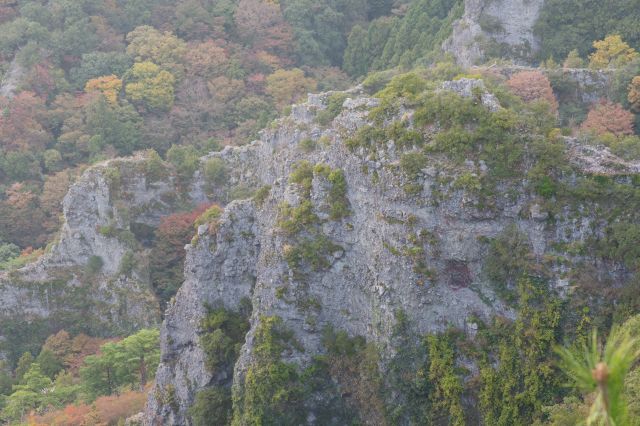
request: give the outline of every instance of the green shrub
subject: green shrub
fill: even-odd
[[[86,268],[87,273],[91,274],[91,275],[99,273],[102,269],[103,265],[103,259],[99,256],[94,255],[90,257],[87,263]]]
[[[351,357],[364,350],[367,341],[361,336],[357,336],[351,339],[346,332],[342,330],[336,332],[334,328],[329,326],[324,329],[322,335],[322,344],[327,350],[329,354],[339,356],[346,356]]]
[[[408,183],[410,184],[405,184],[403,187],[404,192],[409,196],[416,196],[421,194],[423,190],[424,189],[422,184],[416,183]]]
[[[456,366],[456,333],[453,329],[441,335],[427,335],[426,340],[426,345],[428,349],[429,365],[428,377],[432,387],[430,394],[431,415],[433,419],[447,419],[447,424],[462,426],[466,425],[465,414],[462,403],[462,399],[464,388]]]
[[[422,169],[426,167],[428,159],[424,153],[420,152],[412,152],[410,153],[403,154],[400,160],[400,166],[402,170],[411,180],[415,180],[419,178]]]
[[[209,371],[213,373],[226,370],[230,373],[232,372],[234,363],[238,356],[246,335],[249,329],[249,323],[247,319],[247,312],[235,312],[221,308],[210,309],[200,325],[201,330],[200,339],[200,344],[204,351],[206,356],[206,366]]]
[[[368,93],[373,94],[378,92],[384,88],[392,78],[391,72],[375,72],[369,74],[362,83],[363,87]]]
[[[513,301],[514,296],[510,290],[521,276],[531,271],[531,264],[532,258],[530,242],[528,240],[527,236],[520,232],[515,224],[506,227],[500,235],[495,239],[491,241],[484,267],[484,270],[495,287],[498,294],[508,301]]]
[[[119,268],[119,274],[126,275],[130,275],[132,271],[135,266],[135,257],[133,251],[129,250],[125,252],[121,260]]]
[[[289,235],[294,235],[307,228],[319,222],[319,218],[313,211],[313,203],[309,200],[303,200],[299,206],[293,208],[287,204],[280,205],[280,219],[278,223],[279,228]]]
[[[628,137],[622,138],[615,141],[611,146],[611,151],[616,155],[626,160],[640,160],[640,136],[630,136]]]
[[[298,270],[305,265],[309,265],[313,271],[318,271],[323,270],[330,266],[330,262],[328,256],[332,253],[342,248],[335,244],[327,236],[321,235],[314,238],[303,238],[294,246],[288,248],[284,253],[285,258],[291,269]]]
[[[228,201],[241,200],[251,199],[255,193],[254,189],[244,184],[236,185],[229,189],[227,196]]]
[[[220,206],[216,205],[212,205],[195,220],[194,225],[195,230],[200,226],[204,224],[215,224],[220,218],[222,216],[223,210]]]
[[[555,181],[551,177],[547,176],[543,176],[535,182],[534,187],[536,193],[545,198],[551,198],[557,194],[557,185]]]
[[[304,195],[308,198],[310,196],[310,192],[312,188],[312,185],[314,173],[314,168],[309,162],[305,160],[298,163],[294,166],[292,171],[289,177],[289,182],[300,185]]]
[[[471,98],[466,98],[449,91],[444,91],[424,98],[416,110],[414,117],[415,122],[417,126],[424,126],[436,124],[445,129],[477,123],[482,119],[488,116],[491,113]]]
[[[120,170],[115,166],[113,167],[109,167],[104,170],[104,176],[107,181],[109,188],[112,192],[116,193],[120,190],[122,183],[122,178]]]
[[[598,251],[603,257],[622,262],[628,269],[637,270],[640,268],[640,225],[634,223],[624,222],[619,222],[611,225],[607,228],[605,237],[597,243]]]
[[[327,100],[327,105],[325,109],[320,111],[315,118],[320,125],[325,126],[329,125],[338,114],[342,111],[342,107],[344,102],[349,96],[345,93],[340,92],[338,93],[334,93],[329,96]]]
[[[330,166],[325,163],[319,163],[314,166],[314,167],[313,171],[315,175],[319,175],[325,177],[323,178],[328,178],[328,177],[332,170]]]
[[[148,182],[153,183],[166,178],[167,174],[167,170],[159,154],[154,150],[152,149],[147,151],[147,158],[145,162],[145,174]]]
[[[180,180],[184,183],[188,182],[193,176],[193,175],[198,168],[200,163],[198,152],[193,146],[184,146],[172,145],[166,154],[166,158],[169,163],[173,165]]]
[[[388,140],[393,140],[397,147],[401,149],[410,149],[414,147],[421,147],[424,143],[424,139],[421,133],[415,130],[411,130],[407,128],[407,123],[402,121],[395,121],[385,129],[385,135]]]
[[[349,202],[347,198],[347,183],[344,174],[342,170],[332,170],[327,178],[331,184],[331,188],[328,195],[328,201],[330,205],[330,218],[333,220],[338,220],[344,218],[350,214]]]
[[[556,401],[557,397],[563,395],[563,378],[554,366],[555,360],[553,349],[560,339],[560,328],[561,302],[551,294],[546,284],[542,281],[525,278],[517,282],[517,300],[518,312],[516,320],[512,323],[496,317],[489,329],[479,329],[476,341],[480,343],[476,357],[480,359],[478,406],[485,425],[513,425],[530,424],[533,419],[540,418],[542,407]]]
[[[311,138],[307,138],[302,140],[301,140],[298,145],[301,151],[305,153],[309,153],[315,150],[317,145],[315,141],[314,142]]]
[[[284,327],[281,317],[266,317],[262,316],[254,337],[254,363],[248,368],[240,394],[234,397],[234,407],[233,424],[292,425],[304,424],[306,420],[306,411],[304,407],[305,397],[305,391],[298,368],[295,364],[281,362],[282,353],[286,350],[294,350],[297,345],[293,338],[293,333]]]
[[[466,191],[470,193],[476,193],[480,191],[482,187],[481,179],[474,173],[466,172],[461,175],[457,177],[453,185],[453,189],[461,189]]]
[[[385,140],[386,136],[384,130],[379,127],[373,126],[363,126],[358,130],[354,136],[345,141],[345,145],[349,150],[354,151],[358,148],[362,147],[368,149]]]
[[[224,186],[227,182],[228,169],[223,159],[217,157],[207,160],[204,166],[204,177],[208,185],[212,188],[215,186]]]
[[[206,388],[198,392],[194,402],[188,411],[194,426],[210,426],[212,425],[223,426],[231,424],[232,404],[231,390],[226,388],[216,386],[211,388]]]
[[[19,256],[20,254],[20,249],[17,245],[10,243],[4,243],[0,241],[0,264],[1,264]]]
[[[265,185],[256,191],[254,195],[254,200],[257,205],[261,206],[270,194],[272,187],[269,185]]]

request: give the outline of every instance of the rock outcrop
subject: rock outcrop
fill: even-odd
[[[156,225],[160,217],[173,210],[175,188],[171,180],[151,182],[145,175],[145,157],[139,156],[130,159],[110,161],[91,168],[72,186],[63,203],[64,222],[57,240],[39,260],[18,270],[0,273],[0,350],[5,356],[18,348],[17,341],[26,337],[38,341],[63,328],[71,331],[88,333],[99,336],[110,336],[130,333],[143,327],[157,324],[160,318],[159,306],[150,286],[145,256],[131,230],[133,224]],[[123,259],[128,257],[131,264],[138,264],[129,271],[122,271]]]
[[[545,0],[465,0],[465,11],[463,17],[454,23],[452,36],[443,44],[443,49],[453,55],[460,65],[468,67],[482,61],[489,50],[515,60],[526,63],[539,48],[539,41],[535,35],[533,29]]]
[[[4,76],[0,81],[0,97],[11,98],[14,96],[16,89],[17,89],[24,74],[24,70],[22,66],[18,63],[18,60],[14,58]]]
[[[170,173],[151,172],[145,156],[107,162],[88,169],[64,199],[64,222],[58,242],[38,261],[19,270],[0,275],[0,351],[10,355],[15,340],[29,333],[39,340],[61,328],[99,335],[123,334],[159,322],[158,302],[150,287],[146,246],[135,230],[156,226],[162,217],[177,210],[181,204],[218,201],[225,211],[214,223],[200,225],[191,244],[186,246],[185,281],[166,311],[161,334],[161,361],[144,417],[146,424],[190,425],[189,409],[199,391],[220,385],[239,391],[255,359],[256,332],[264,318],[277,316],[293,334],[299,349],[282,353],[283,360],[304,367],[326,350],[321,338],[326,327],[363,337],[380,351],[381,367],[395,354],[393,332],[400,310],[415,334],[439,332],[453,326],[473,335],[478,327],[476,321],[499,315],[513,318],[514,312],[496,295],[485,270],[489,241],[515,227],[528,241],[535,259],[584,255],[557,251],[560,246],[583,242],[601,229],[587,214],[577,216],[569,209],[555,209],[551,220],[550,205],[527,189],[525,181],[508,188],[497,188],[489,201],[457,182],[462,175],[471,180],[488,172],[485,162],[469,160],[455,165],[443,155],[433,154],[411,177],[402,171],[401,160],[407,150],[389,137],[373,152],[349,142],[358,130],[370,122],[369,112],[381,103],[356,89],[345,93],[342,111],[327,124],[319,125],[318,114],[324,110],[332,93],[310,95],[307,103],[292,107],[292,113],[261,133],[261,139],[243,147],[229,147],[201,158],[201,166],[189,183],[180,182]],[[250,326],[232,372],[210,371],[201,341],[203,320],[212,306],[236,311],[247,306],[251,305]],[[582,146],[573,139],[564,140],[577,173],[638,174],[639,164],[620,160],[605,149]],[[500,111],[499,99],[488,92],[481,80],[465,78],[442,84],[439,89],[477,100],[490,111]],[[567,288],[568,261],[551,265],[547,280],[558,289]],[[224,182],[212,183],[207,176],[207,164],[224,165]],[[259,190],[260,197],[228,202],[237,188]],[[392,120],[412,123],[414,112],[402,106]],[[307,176],[298,182],[291,174],[307,166]],[[306,214],[299,225],[290,218]],[[623,269],[605,272],[623,275]],[[315,424],[312,412],[307,423]]]
[[[364,148],[348,149],[345,143],[367,120],[368,111],[379,102],[355,91],[350,92],[341,112],[327,129],[315,123],[314,117],[324,106],[328,95],[310,96],[308,103],[295,106],[290,117],[280,120],[275,129],[263,132],[260,140],[242,148],[230,148],[211,156],[223,159],[236,174],[256,185],[270,185],[268,196],[262,201],[237,201],[228,205],[213,234],[203,225],[188,250],[185,272],[186,281],[168,309],[161,333],[162,358],[146,413],[147,424],[190,424],[188,409],[201,389],[233,381],[236,392],[253,361],[255,333],[263,317],[279,316],[293,333],[301,349],[283,354],[283,359],[304,366],[317,354],[323,353],[322,330],[328,326],[366,339],[380,349],[383,359],[394,354],[391,338],[398,310],[402,310],[417,333],[439,332],[452,325],[472,333],[477,327],[472,318],[488,318],[494,315],[511,317],[514,313],[496,297],[482,268],[487,256],[486,240],[496,237],[513,225],[530,240],[534,257],[541,258],[553,252],[559,242],[582,241],[594,232],[589,218],[577,219],[568,214],[555,217],[552,224],[542,202],[523,188],[512,190],[512,196],[497,197],[490,209],[479,205],[474,195],[449,185],[447,195],[441,194],[441,183],[461,173],[482,173],[486,166],[467,161],[463,170],[455,171],[435,155],[419,174],[416,192],[409,196],[403,188],[409,183],[406,176],[398,171],[400,151],[392,140],[375,156],[368,156]],[[211,305],[236,310],[248,299],[252,302],[251,326],[235,366],[233,378],[213,374],[206,368],[206,354],[200,343],[202,321]],[[283,206],[298,206],[309,200],[319,220],[318,233],[331,244],[315,254],[321,265],[298,270],[289,255],[303,237],[287,235],[282,226]],[[307,195],[289,177],[302,160],[320,167],[316,170],[340,170],[345,177],[348,214],[337,218],[329,213],[331,185],[320,171],[315,173]],[[494,111],[500,107],[495,98],[487,93],[480,81],[466,79],[445,83],[442,90],[453,90],[463,96],[475,96],[480,90],[484,106]],[[558,288],[566,287],[566,268],[558,267],[552,270],[551,283]],[[411,119],[411,111],[401,111],[403,119]],[[309,150],[310,139],[319,147]]]

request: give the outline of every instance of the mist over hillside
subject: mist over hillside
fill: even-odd
[[[639,321],[640,305],[640,2],[636,0],[395,0],[0,0],[0,425],[514,425],[637,424],[640,417]]]

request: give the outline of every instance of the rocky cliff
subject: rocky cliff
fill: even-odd
[[[515,227],[530,244],[532,257],[539,260],[566,256],[576,261],[581,259],[558,248],[586,241],[603,226],[588,214],[577,215],[570,205],[556,209],[526,189],[526,180],[499,190],[488,206],[477,193],[454,183],[462,176],[480,176],[487,172],[486,163],[468,160],[460,167],[435,154],[410,178],[401,169],[404,148],[390,137],[373,153],[350,142],[357,130],[369,122],[368,112],[380,104],[357,89],[347,94],[341,111],[328,126],[318,125],[318,117],[331,101],[332,94],[309,97],[308,103],[295,106],[291,115],[263,134],[260,140],[242,148],[228,148],[211,156],[224,160],[236,181],[243,178],[264,189],[260,197],[227,205],[221,218],[208,226],[203,224],[188,249],[184,284],[169,307],[162,328],[162,358],[145,416],[149,424],[190,424],[189,410],[199,391],[216,386],[233,386],[234,408],[241,401],[247,372],[260,356],[255,351],[262,324],[269,318],[279,317],[297,345],[281,354],[283,360],[301,366],[309,365],[317,354],[326,353],[322,332],[328,328],[345,331],[349,336],[362,336],[379,350],[382,370],[398,349],[392,340],[400,311],[417,335],[442,331],[453,326],[474,335],[478,320],[498,315],[512,317],[514,312],[497,297],[484,268],[488,254],[487,242]],[[231,376],[207,368],[207,354],[201,342],[203,320],[213,306],[239,312],[250,301],[250,325]],[[637,174],[638,164],[621,161],[605,163],[613,158],[605,148],[578,149],[574,140],[567,139],[576,173]],[[485,91],[481,80],[462,80],[443,84],[443,89],[469,97],[484,92],[480,98],[484,107],[494,112],[501,109],[496,98]],[[548,280],[555,289],[567,288],[570,268],[563,262],[550,265]],[[311,406],[305,420],[308,424],[339,424],[336,418],[324,423]],[[413,110],[402,108],[394,120],[412,122]]]
[[[253,366],[263,358],[264,325],[276,317],[291,344],[277,353],[277,358],[303,369],[327,353],[326,331],[330,329],[361,337],[378,353],[376,364],[384,375],[398,354],[397,327],[401,319],[413,337],[455,328],[473,337],[481,322],[496,316],[514,318],[515,312],[498,292],[487,268],[492,241],[518,236],[517,254],[544,270],[542,277],[561,293],[566,293],[577,266],[585,262],[596,265],[597,276],[624,283],[630,273],[621,263],[605,263],[584,246],[605,234],[610,197],[562,201],[532,192],[529,174],[534,160],[527,157],[513,179],[499,180],[489,194],[483,184],[497,164],[470,156],[461,161],[416,146],[424,140],[433,145],[442,129],[434,124],[413,132],[415,111],[412,102],[400,102],[398,108],[389,108],[389,99],[375,99],[359,88],[347,92],[310,95],[307,103],[293,106],[291,115],[274,123],[257,141],[243,147],[230,147],[202,158],[199,169],[188,182],[179,180],[166,163],[145,155],[102,163],[87,170],[64,199],[64,223],[57,241],[37,263],[0,275],[0,351],[16,360],[21,351],[20,341],[38,342],[59,329],[105,336],[121,335],[160,322],[158,303],[150,284],[146,235],[165,216],[186,206],[217,201],[225,210],[199,226],[187,252],[183,285],[166,311],[161,334],[162,357],[145,415],[147,424],[191,424],[190,408],[201,392],[219,387],[233,390],[233,408],[238,410]],[[632,188],[640,163],[619,159],[605,148],[562,137],[555,155],[570,162],[561,174],[569,188],[586,176],[611,177],[622,188]],[[249,331],[242,333],[230,368],[211,368],[211,353],[204,324],[214,308],[247,314]],[[340,424],[344,417],[323,417],[319,405],[331,403],[351,407],[366,424],[380,424],[379,410],[366,410],[349,401],[353,385],[344,384],[304,401],[303,411],[308,424]],[[478,109],[500,117],[505,111],[481,80],[463,79],[440,84],[426,92],[425,100],[449,93],[473,101]],[[578,98],[587,103],[601,76],[585,76],[583,72],[567,71],[570,78],[577,72]],[[367,128],[378,142],[356,141]],[[393,112],[382,121],[369,115],[388,110]],[[505,76],[519,69],[499,69]]]
[[[64,223],[57,240],[39,260],[21,269],[0,273],[0,353],[16,358],[26,342],[35,346],[50,334],[62,329],[100,336],[109,336],[130,333],[142,327],[157,324],[160,318],[158,304],[150,286],[145,251],[131,230],[137,227],[157,225],[159,218],[175,209],[175,187],[172,180],[150,182],[145,171],[146,158],[140,156],[123,160],[114,160],[92,167],[71,188],[64,200]]]
[[[465,0],[465,11],[463,17],[454,23],[452,36],[442,45],[444,50],[452,54],[461,65],[470,66],[482,61],[487,53],[494,57],[512,58],[520,62],[528,63],[532,56],[539,49],[539,42],[534,33],[533,29],[541,9],[544,4],[544,0]]]

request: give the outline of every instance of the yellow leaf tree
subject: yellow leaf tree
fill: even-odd
[[[625,42],[622,39],[620,35],[608,35],[604,40],[596,41],[592,44],[596,51],[589,56],[590,62],[589,67],[593,69],[600,69],[622,67],[638,57],[638,53]]]
[[[278,108],[282,108],[296,101],[307,93],[316,89],[317,84],[314,79],[305,77],[304,72],[297,68],[289,70],[279,69],[267,77],[267,93],[272,96]]]
[[[89,80],[85,86],[85,93],[101,93],[112,104],[117,103],[117,99],[122,87],[123,81],[114,75],[107,76],[104,76]]]
[[[159,65],[161,68],[170,72],[176,76],[180,77],[183,71],[183,64],[185,55],[187,51],[186,43],[170,32],[161,32],[150,26],[139,26],[125,36],[128,43],[127,50],[127,54],[133,57],[136,62],[144,62],[149,61]]]
[[[157,65],[151,62],[147,61],[145,62],[137,63],[127,72],[126,77],[127,83],[125,87],[125,91],[126,95],[132,102],[146,106],[149,110],[168,110],[172,107],[174,99],[174,87],[176,79],[170,72],[163,70]]]

